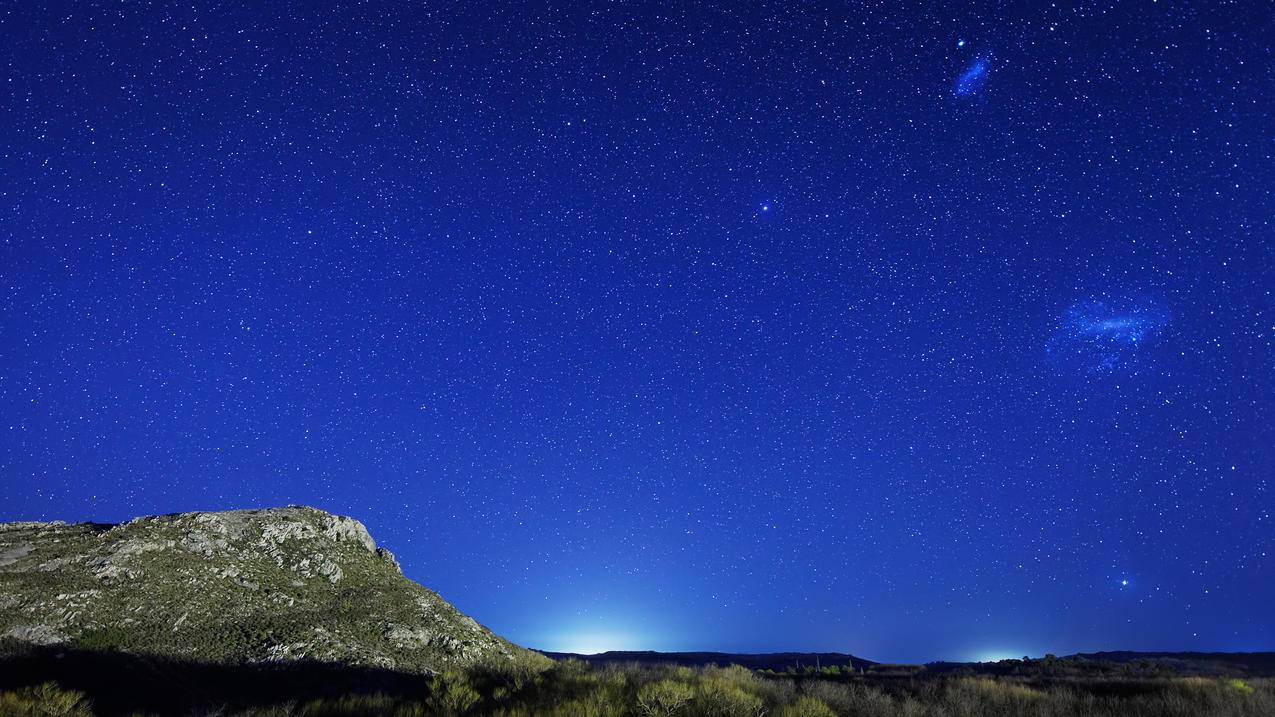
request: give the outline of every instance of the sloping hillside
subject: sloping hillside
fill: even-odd
[[[0,523],[0,636],[23,642],[231,664],[312,661],[426,673],[449,667],[545,659],[499,638],[429,590],[403,577],[392,555],[378,548],[362,523],[303,506],[279,509],[180,514],[140,518],[120,525],[41,523]]]

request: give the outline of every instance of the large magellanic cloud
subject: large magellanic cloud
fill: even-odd
[[[1123,298],[1100,297],[1081,300],[1074,303],[1061,315],[1046,345],[1046,350],[1052,360],[1060,369],[1091,374],[1109,374],[1127,370],[1143,364],[1151,347],[1170,323],[1170,313],[1160,302],[1145,297]]]

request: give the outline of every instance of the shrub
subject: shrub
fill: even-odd
[[[649,717],[668,717],[676,714],[688,705],[694,694],[692,688],[685,684],[668,679],[645,685],[639,689],[637,696],[638,712]]]
[[[83,693],[66,690],[53,682],[47,682],[40,685],[26,688],[11,692],[0,693],[0,715],[7,717],[92,717],[92,712],[88,701]]]
[[[760,717],[766,713],[763,699],[746,691],[738,685],[723,681],[710,681],[703,685],[693,701],[693,714],[709,717]]]
[[[429,704],[432,709],[443,715],[463,715],[480,700],[480,695],[471,683],[467,674],[459,670],[449,670],[433,677],[430,682],[430,691]]]
[[[404,702],[385,694],[372,694],[368,695],[348,695],[334,699],[315,700],[305,705],[298,713],[304,717],[425,717],[434,713],[418,702]],[[284,712],[254,710],[240,714],[236,717],[289,717],[292,711]]]
[[[777,717],[837,717],[829,706],[820,700],[812,697],[801,697],[796,701],[780,708],[777,713]]]
[[[128,644],[130,636],[129,632],[116,626],[104,626],[83,631],[76,641],[77,645],[83,649],[103,651],[114,650]]]
[[[952,682],[953,692],[971,692],[979,698],[996,702],[1015,701],[1031,701],[1046,697],[1045,693],[1022,684],[1002,679],[983,678],[963,678]]]
[[[1232,678],[1224,681],[1224,685],[1229,689],[1244,695],[1248,695],[1253,694],[1255,690],[1241,679],[1237,678]]]

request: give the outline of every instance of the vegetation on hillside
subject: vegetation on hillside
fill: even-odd
[[[293,507],[280,509],[179,514],[141,518],[118,525],[39,523],[0,524],[0,635],[24,642],[235,664],[310,660],[423,673],[471,665],[489,659],[538,659],[530,653],[503,640],[457,610],[433,592],[403,576],[391,554],[379,549],[360,522],[309,508]]]

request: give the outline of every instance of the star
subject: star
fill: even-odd
[[[32,49],[6,59],[7,87],[5,151],[25,160],[4,182],[0,282],[0,520],[112,521],[197,507],[224,509],[310,503],[367,521],[409,572],[529,645],[657,646],[856,650],[876,659],[929,661],[979,645],[1002,656],[1173,643],[1199,629],[1197,648],[1272,642],[1275,546],[1271,546],[1275,329],[1269,234],[1269,127],[1266,29],[1213,2],[1154,16],[1117,2],[1099,17],[1023,16],[1009,7],[935,16],[927,2],[847,4],[825,21],[775,21],[738,3],[719,13],[618,13],[604,0],[580,0],[567,15],[527,2],[510,22],[452,8],[426,18],[402,2],[380,7],[375,33],[355,13],[267,12],[239,36],[234,8],[84,7],[67,16],[34,3],[16,18]],[[1118,611],[1035,613],[1018,625],[1019,591],[1057,580],[1059,604],[1145,601],[1133,626]],[[132,30],[110,41],[111,78],[91,53],[62,53],[122,21]],[[196,94],[184,78],[215,66]],[[1034,560],[996,560],[1005,545]],[[606,621],[570,622],[580,610]]]

